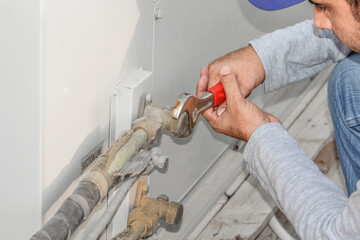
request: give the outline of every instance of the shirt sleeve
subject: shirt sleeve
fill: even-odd
[[[250,167],[250,173],[256,176],[264,188],[272,197],[279,208],[283,211],[295,228],[301,239],[359,239],[360,233],[360,180],[357,184],[357,189],[348,199],[345,194],[334,182],[324,175],[307,155],[299,147],[296,142],[284,128],[281,124],[275,123],[269,123],[261,126],[253,133],[246,146],[244,153],[245,159],[248,163]]]
[[[339,61],[347,56],[351,50],[342,43],[331,30],[320,30],[314,26],[313,20],[307,20],[298,24],[265,35],[260,38],[250,42],[260,58],[265,69],[266,75],[264,83],[266,92],[275,90],[293,82],[304,79],[311,76],[334,63]]]

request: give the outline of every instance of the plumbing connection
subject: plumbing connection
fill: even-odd
[[[158,225],[160,219],[164,219],[167,224],[172,224],[176,225],[180,223],[182,217],[183,211],[183,206],[176,202],[170,202],[167,196],[163,194],[154,199],[147,196],[147,190],[148,186],[144,183],[140,183],[137,188],[137,192],[135,202],[135,207],[130,213],[128,219],[128,226],[120,233],[114,236],[113,240],[137,240],[137,239],[151,236],[155,231]]]
[[[86,220],[95,207],[103,201],[111,190],[120,187],[122,195],[117,198],[121,201],[135,180],[140,174],[148,173],[155,165],[161,168],[167,167],[167,158],[160,155],[158,151],[149,151],[145,149],[158,142],[163,131],[170,131],[176,136],[182,136],[188,129],[188,121],[187,117],[180,118],[176,120],[171,117],[172,112],[167,109],[163,109],[147,106],[144,111],[143,117],[136,119],[132,125],[131,130],[123,132],[106,153],[99,156],[81,178],[82,178],[75,190],[62,204],[59,209],[51,219],[36,233],[32,236],[31,240],[54,240],[69,239],[83,222]],[[108,223],[103,223],[104,228],[95,233],[94,240],[98,237]],[[123,183],[131,178],[131,184],[125,184]]]

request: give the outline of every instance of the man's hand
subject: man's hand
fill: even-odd
[[[234,51],[224,56],[209,63],[208,67],[209,71],[209,84],[208,89],[215,85],[220,81],[220,69],[224,66],[230,66],[233,70],[236,77],[241,90],[243,96],[247,97],[251,92],[255,88],[265,79],[265,72],[264,68],[260,59],[255,51],[252,46],[250,46]]]
[[[225,104],[217,109],[210,108],[203,113],[203,115],[215,131],[237,138],[248,141],[251,135],[257,128],[263,124],[271,122],[280,122],[276,117],[259,109],[255,104],[245,99],[245,95],[241,90],[234,71],[228,66],[223,66],[219,71],[219,78],[223,85],[226,96]],[[201,68],[201,77],[198,83],[197,90],[197,97],[205,93],[208,85],[208,68]]]

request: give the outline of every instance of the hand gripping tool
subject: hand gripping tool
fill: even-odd
[[[222,83],[220,82],[211,88],[205,93],[199,97],[196,97],[188,93],[183,93],[177,101],[172,112],[172,118],[176,119],[176,120],[180,118],[184,119],[184,112],[187,116],[187,129],[186,134],[177,137],[185,137],[191,134],[194,127],[200,114],[210,107],[217,107],[220,103],[224,102],[226,98]]]

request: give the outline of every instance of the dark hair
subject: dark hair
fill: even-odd
[[[357,21],[358,22],[360,22],[360,13],[359,0],[346,0],[350,5],[352,13],[354,17]]]

